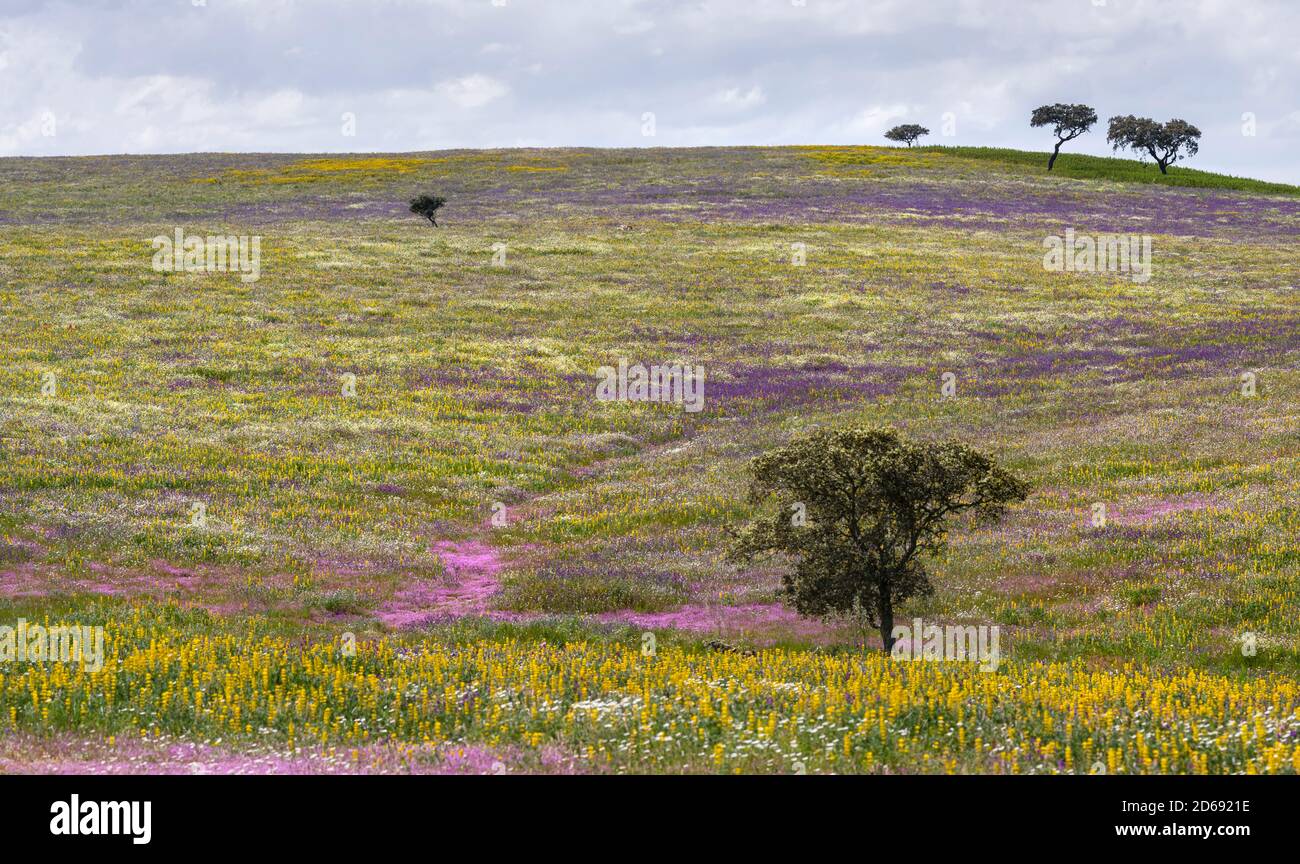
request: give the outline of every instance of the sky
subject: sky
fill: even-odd
[[[1185,119],[1202,129],[1201,151],[1190,166],[1300,184],[1300,2],[1289,0],[0,0],[0,156],[204,152],[363,152],[528,146],[662,147],[803,144],[885,144],[881,134],[893,125],[916,122],[932,130],[926,143],[1048,150],[1054,141],[1049,130],[1029,128],[1031,109],[1045,103],[1084,102],[1102,118],[1091,133],[1066,145],[1066,151],[1106,154],[1105,120],[1116,114]]]

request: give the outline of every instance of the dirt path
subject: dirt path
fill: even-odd
[[[498,549],[486,542],[493,526],[485,521],[475,537],[457,542],[439,541],[432,545],[447,570],[442,581],[425,581],[406,586],[379,608],[375,616],[389,627],[404,628],[466,616],[478,616],[511,621],[531,621],[549,617],[545,612],[513,612],[493,609],[493,599],[502,589],[500,574],[507,564],[502,555],[511,551]],[[835,641],[843,636],[836,627],[802,617],[780,603],[735,605],[691,601],[672,611],[645,614],[631,609],[613,610],[588,616],[593,620],[609,624],[624,624],[643,629],[672,629],[762,644],[793,637],[820,642]],[[541,495],[512,506],[512,521],[526,519],[548,496]],[[605,459],[582,468],[578,473],[589,479],[597,479],[621,460]],[[641,450],[633,458],[652,458],[657,451],[682,448],[693,439],[671,441]]]
[[[445,569],[445,580],[417,582],[404,588],[378,610],[377,618],[391,627],[405,627],[440,618],[490,614],[489,600],[502,589],[498,575],[504,566],[499,551],[477,539],[458,542],[440,541],[433,544],[433,551],[440,557]]]

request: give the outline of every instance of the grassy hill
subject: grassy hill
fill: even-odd
[[[1115,771],[1294,771],[1300,759],[1300,544],[1298,202],[1284,188],[1178,170],[1168,182],[1135,182],[1137,163],[1065,154],[1051,177],[1033,168],[1040,155],[955,148],[802,147],[671,150],[519,150],[337,155],[206,155],[0,161],[0,620],[68,620],[107,628],[111,675],[29,664],[0,679],[0,759],[36,768],[52,737],[112,764],[166,762],[170,741],[207,742],[222,760],[269,752],[284,764],[327,770],[342,747],[375,770],[473,770],[498,760],[528,770],[1000,771],[1074,772],[1103,760]],[[802,619],[780,603],[780,563],[739,570],[721,560],[726,527],[752,514],[743,496],[747,460],[805,430],[856,423],[891,424],[920,439],[957,438],[988,450],[1033,484],[1031,497],[998,526],[955,525],[948,554],[931,563],[938,593],[901,611],[900,618],[1001,628],[1003,669],[860,658],[876,642],[849,624]],[[597,369],[624,361],[702,365],[705,409],[596,399]],[[1151,237],[1150,279],[1119,271],[1060,272],[1044,267],[1044,241],[1067,232]],[[152,237],[184,233],[260,238],[259,279],[231,272],[158,272]],[[405,209],[422,192],[448,197],[437,230]],[[109,737],[136,742],[128,752],[90,746]],[[709,651],[712,638],[758,653]],[[643,656],[643,632],[656,633],[658,654]],[[940,395],[944,374],[954,375],[956,398]]]
[[[1300,195],[1300,186],[1233,176],[1204,171],[1180,165],[1171,166],[1168,174],[1162,174],[1154,164],[1133,159],[1076,154],[1067,151],[1062,153],[1051,174],[1077,179],[1100,180],[1127,183],[1150,183],[1168,186],[1246,191],[1282,195]],[[1026,174],[1044,173],[1050,153],[979,147],[922,147],[916,149],[981,161],[988,169]]]

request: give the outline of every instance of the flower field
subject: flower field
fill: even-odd
[[[506,754],[562,741],[572,758],[555,766],[632,771],[866,771],[1101,772],[1271,772],[1299,770],[1300,685],[1291,675],[1267,674],[1240,681],[1195,670],[1166,676],[1128,663],[1101,671],[1085,661],[1016,663],[1001,674],[984,674],[973,663],[901,663],[884,656],[766,649],[753,654],[703,653],[674,645],[648,655],[635,639],[553,641],[510,633],[460,632],[443,639],[373,641],[349,657],[338,642],[301,643],[272,633],[216,627],[207,615],[174,610],[140,609],[106,622],[118,638],[108,647],[118,661],[98,672],[61,665],[4,677],[7,732],[77,732],[94,723],[112,744],[202,736],[208,741],[276,742],[291,754],[306,746],[359,762],[375,744],[394,745],[406,769],[442,765],[451,742],[473,741]]]
[[[795,147],[628,150],[501,150],[370,156],[221,155],[0,159],[0,620],[104,627],[105,663],[0,662],[0,771],[710,773],[1297,773],[1300,757],[1300,189],[1178,169],[1152,183],[1128,160],[1083,160],[1049,178],[1026,154],[956,148]],[[1031,483],[1032,494],[997,525],[955,525],[946,556],[932,564],[936,595],[909,603],[901,618],[1001,628],[1003,661],[994,673],[968,662],[892,660],[851,623],[801,618],[781,602],[779,564],[739,568],[722,560],[728,527],[752,515],[743,491],[748,460],[804,431],[853,423],[891,424],[919,439],[957,438],[986,450]],[[620,362],[696,364],[704,369],[704,409],[596,399],[597,370]],[[157,272],[150,237],[185,233],[261,237],[260,279],[229,272]],[[1069,232],[1150,237],[1150,280],[1118,272],[1056,272],[1044,266],[1044,239]],[[406,210],[420,192],[448,198],[436,229]]]

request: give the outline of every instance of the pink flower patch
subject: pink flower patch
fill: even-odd
[[[490,599],[502,589],[498,576],[504,565],[495,549],[477,541],[458,543],[441,541],[433,545],[445,567],[447,582],[422,581],[400,591],[377,612],[378,619],[393,628],[411,626],[431,618],[487,614]]]
[[[1114,521],[1121,525],[1142,526],[1179,513],[1212,508],[1218,502],[1212,496],[1197,493],[1165,499],[1156,499],[1142,504],[1115,508],[1119,511],[1114,515]]]
[[[640,613],[629,610],[601,613],[595,618],[608,623],[622,623],[647,629],[675,629],[698,633],[710,633],[725,637],[740,637],[762,642],[783,636],[815,637],[827,635],[836,629],[834,625],[828,625],[818,620],[802,617],[794,610],[781,604],[711,605],[691,604],[672,611],[655,613]]]

